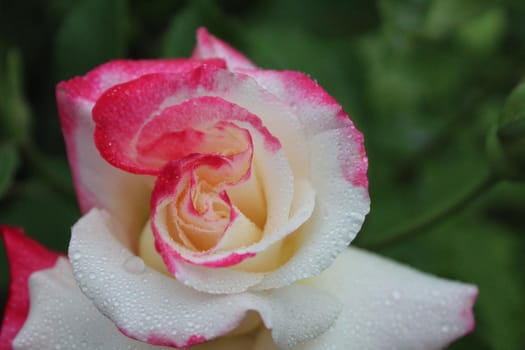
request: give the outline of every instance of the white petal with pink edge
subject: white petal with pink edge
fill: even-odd
[[[125,172],[108,164],[100,155],[94,144],[93,135],[95,127],[91,113],[94,104],[83,97],[73,97],[60,87],[57,90],[57,98],[68,154],[81,211],[86,212],[94,206],[106,209],[126,227],[127,235],[120,237],[124,243],[131,245],[136,242],[142,226],[147,217],[149,194],[151,187],[147,183],[151,180],[131,174]]]
[[[302,223],[312,215],[314,202],[314,193],[308,183],[300,182],[296,184],[298,189],[302,194],[297,196],[301,202],[292,212],[292,216],[285,224],[274,231],[265,239],[247,248],[238,249],[235,253],[216,255],[215,258],[223,256],[223,261],[215,261],[216,268],[212,263],[194,264],[177,259],[172,260],[173,266],[177,279],[187,285],[198,290],[213,294],[230,293],[239,293],[250,289],[257,290],[269,289],[259,285],[275,272],[266,273],[266,269],[281,265],[283,263],[282,259],[288,259],[292,251],[293,240],[288,241],[286,237],[298,229]],[[280,283],[285,286],[300,277],[302,273],[292,274],[290,279],[283,277],[274,283]],[[227,265],[231,260],[243,261],[238,265],[231,268],[220,268],[220,264]],[[309,259],[305,257],[304,274],[310,276],[309,272],[313,267],[308,265]],[[162,270],[158,263],[152,263],[157,269]]]
[[[274,151],[282,146],[293,171],[298,177],[307,177],[308,158],[304,151],[306,141],[303,127],[295,116],[283,102],[261,87],[249,76],[238,74],[210,65],[204,65],[195,69],[175,74],[150,74],[108,90],[98,101],[93,111],[96,123],[95,140],[98,148],[105,159],[115,166],[136,173],[155,173],[150,169],[144,168],[137,163],[135,158],[134,139],[145,125],[158,117],[180,124],[175,117],[164,118],[163,114],[170,109],[189,100],[205,96],[209,99],[220,98],[240,110],[244,109],[243,119],[266,137],[264,146]],[[262,125],[257,125],[254,121],[253,114],[262,121]],[[120,120],[126,120],[126,124],[122,124]],[[233,120],[241,120],[236,116]],[[157,132],[162,133],[157,127]]]
[[[274,95],[292,109],[294,115],[298,118],[305,129],[306,135],[310,136],[319,132],[351,125],[346,114],[336,100],[328,94],[325,90],[309,77],[302,73],[294,71],[276,71],[260,69],[248,60],[244,55],[221,40],[208,33],[205,29],[200,28],[197,35],[197,43],[194,53],[193,58],[205,59],[218,58],[224,59],[230,70],[250,76],[256,80],[258,84]],[[250,64],[237,64],[239,56]],[[214,50],[215,47],[226,47],[229,49]]]
[[[224,67],[224,61],[215,59],[205,61],[181,59],[172,60],[141,60],[137,61],[123,60],[113,61],[100,66],[90,72],[84,77],[77,77],[67,81],[59,83],[56,90],[57,100],[62,129],[66,143],[68,157],[81,210],[84,213],[94,207],[105,208],[126,227],[127,236],[120,238],[129,245],[136,241],[142,226],[146,219],[150,187],[147,183],[151,181],[124,172],[108,164],[100,155],[94,144],[93,135],[95,126],[92,117],[92,110],[96,101],[105,90],[117,84],[154,72],[179,72],[194,68],[203,64],[212,64]]]
[[[366,187],[356,185],[345,175],[343,164],[350,166],[361,158],[351,158],[357,145],[346,139],[347,132],[343,129],[335,129],[321,133],[310,138],[307,152],[311,155],[310,180],[316,192],[315,203],[315,209],[310,217],[293,238],[297,248],[290,260],[278,269],[267,275],[261,283],[253,289],[266,289],[277,288],[298,280],[315,276],[330,266],[338,255],[349,245],[361,227],[365,217],[369,210],[370,201]],[[340,157],[344,152],[348,153],[349,158]]]
[[[257,69],[249,70],[239,70],[239,72],[248,75],[255,79],[259,85],[279,98],[295,111],[295,113],[301,122],[305,127],[305,132],[310,135],[323,131],[349,125],[348,116],[344,115],[342,108],[333,97],[332,97],[320,86],[311,78],[302,73],[294,71],[278,71]]]
[[[261,279],[263,275],[249,274],[233,271],[230,286],[225,289],[224,283],[228,281],[215,268],[227,267],[240,261],[232,261],[234,256],[241,260],[257,255],[259,270],[265,272],[271,270],[273,265],[279,264],[281,260],[262,262],[267,249],[298,229],[310,216],[314,209],[315,194],[308,181],[298,179],[293,186],[293,177],[281,152],[272,155],[262,152],[258,153],[256,165],[266,196],[268,216],[264,227],[262,239],[258,242],[247,246],[242,246],[229,253],[229,252],[210,254],[214,252],[192,254],[182,251],[176,254],[171,254],[173,244],[163,246],[168,243],[166,239],[165,217],[156,211],[163,206],[154,205],[153,219],[157,222],[156,226],[160,230],[155,234],[159,237],[158,247],[168,266],[179,279],[199,290],[215,293],[234,292],[239,292],[244,290],[255,282]],[[154,194],[154,202],[162,203],[164,196],[156,193],[167,192],[162,190],[165,184],[169,184],[168,178],[181,179],[178,173],[166,168],[168,180],[164,180],[163,175],[159,179]],[[214,267],[207,272],[199,283],[198,271],[203,269],[193,268],[197,274],[191,277],[192,265],[182,264],[185,260],[195,265]],[[254,270],[254,259],[249,259],[252,268],[250,272]],[[216,285],[218,281],[222,286]]]
[[[299,350],[318,350],[322,349],[345,350],[360,350],[397,349],[401,350],[442,349],[454,340],[472,330],[474,326],[472,308],[478,292],[475,286],[443,279],[419,272],[411,268],[355,248],[350,248],[341,254],[333,265],[319,276],[305,282],[331,293],[339,298],[343,305],[343,310],[334,327],[316,339],[293,348]]]
[[[252,254],[262,251],[253,246],[235,252],[230,259],[222,259],[223,265],[215,257],[211,260],[204,256],[197,265],[178,262],[177,277],[185,283],[199,290],[214,293],[227,293],[240,292],[252,287],[258,289],[268,289],[280,287],[292,283],[297,280],[314,276],[329,266],[335,258],[351,241],[359,229],[369,208],[369,200],[366,188],[366,158],[363,151],[363,142],[361,134],[356,130],[347,118],[323,131],[313,131],[311,137],[304,143],[302,153],[310,155],[309,161],[298,163],[310,166],[302,172],[305,178],[293,171],[294,192],[288,195],[300,209],[302,220],[292,219],[295,213],[287,214],[289,209],[275,210],[275,204],[286,205],[290,201],[281,199],[293,187],[278,185],[289,177],[281,174],[287,163],[287,154],[265,152],[263,147],[256,148],[263,142],[257,140],[261,133],[252,132],[256,149],[254,163],[267,198],[269,211],[265,231],[270,232],[275,231],[267,228],[274,226],[280,229],[284,234],[272,236],[283,238],[299,228],[297,234],[290,238],[292,245],[296,247],[292,259],[279,269],[267,275],[241,272],[237,270],[215,269],[210,268],[224,267],[233,262],[237,263],[245,259],[247,264],[255,259]],[[267,248],[276,242],[262,239],[260,247]],[[247,102],[229,90],[228,98],[238,98],[237,103]],[[318,193],[313,211],[313,196],[305,195],[301,192],[311,189],[305,193]],[[285,216],[272,224],[272,211],[279,217]],[[287,215],[290,222],[294,220],[292,231],[287,228]],[[309,218],[304,226],[299,226]],[[284,166],[275,166],[280,162]],[[262,272],[269,271],[257,269]],[[218,262],[211,264],[206,262]]]
[[[258,84],[273,95],[290,109],[291,113],[302,125],[304,134],[307,139],[321,132],[334,129],[349,128],[351,143],[350,147],[356,148],[352,154],[355,159],[353,166],[357,168],[352,172],[356,185],[367,187],[368,183],[366,178],[367,160],[365,153],[363,136],[354,126],[347,115],[337,101],[312,79],[302,73],[293,71],[276,71],[259,69],[252,64],[244,66],[235,64],[236,58],[240,56],[247,60],[241,53],[234,49],[224,50],[212,50],[207,47],[214,47],[229,46],[219,39],[211,35],[202,28],[197,35],[197,45],[195,51],[199,53],[193,57],[204,59],[217,58],[224,59],[232,71],[253,77]]]
[[[295,285],[264,293],[246,293],[226,295],[212,295],[196,291],[175,280],[145,266],[142,260],[131,253],[115,240],[110,231],[107,220],[99,211],[94,209],[80,220],[74,227],[69,251],[75,276],[82,290],[99,310],[116,324],[119,329],[127,335],[136,339],[162,345],[185,346],[225,335],[237,327],[243,319],[248,310],[258,311],[265,325],[273,330],[273,337],[280,346],[290,346],[318,336],[329,329],[335,321],[340,311],[340,303],[329,294],[312,287]]]
[[[32,275],[29,281],[30,295],[30,314],[24,326],[15,339],[13,346],[13,350],[54,350],[58,349],[67,350],[71,349],[88,350],[163,350],[174,349],[170,347],[156,346],[137,341],[122,334],[113,323],[98,311],[91,302],[79,289],[73,276],[71,266],[67,260],[61,258],[53,268],[40,271]],[[247,336],[229,337],[191,347],[195,350],[250,350],[253,345],[253,340]]]
[[[283,101],[287,106],[291,108],[303,127],[307,140],[318,134],[333,130],[342,130],[337,139],[340,144],[342,136],[345,140],[346,146],[340,148],[336,157],[342,161],[342,167],[346,177],[356,186],[368,187],[368,182],[366,174],[368,165],[364,147],[364,139],[362,134],[358,131],[342,108],[326,91],[310,78],[300,72],[288,71],[248,70],[241,70],[242,73],[251,76],[263,87]]]

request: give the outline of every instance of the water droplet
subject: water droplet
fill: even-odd
[[[75,261],[80,259],[81,258],[81,254],[79,252],[75,252],[71,255],[71,259]]]
[[[401,297],[401,293],[398,291],[396,290],[392,292],[392,298],[396,300],[399,300]]]
[[[144,261],[139,257],[135,256],[130,256],[132,257],[127,258],[125,262],[124,263],[124,268],[129,272],[135,274],[139,274],[143,272],[145,267]]]

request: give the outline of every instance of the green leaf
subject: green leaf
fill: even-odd
[[[85,0],[78,3],[64,21],[58,33],[56,49],[56,67],[58,76],[60,80],[85,73],[94,67],[111,59],[122,58],[126,55],[128,38],[129,24],[127,1],[123,0]]]
[[[0,199],[4,196],[7,191],[11,187],[12,183],[19,164],[19,159],[16,147],[11,144],[5,144],[0,146]]]
[[[29,106],[26,101],[23,90],[23,83],[22,60],[19,51],[15,49],[11,49],[6,52],[2,66],[0,68],[0,122],[2,126],[4,136],[19,142],[27,140],[29,136],[30,123],[31,115]]]

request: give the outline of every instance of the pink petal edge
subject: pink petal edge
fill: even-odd
[[[471,333],[475,328],[475,320],[474,311],[473,309],[476,301],[479,294],[479,291],[477,287],[476,287],[470,298],[468,305],[461,311],[461,314],[465,322],[465,330],[464,335]]]
[[[185,343],[177,343],[167,338],[161,334],[160,335],[153,334],[148,337],[146,343],[154,345],[171,347],[184,350],[189,349],[193,346],[209,341],[204,336],[200,335],[193,335],[188,338]],[[129,332],[123,328],[117,327],[120,332],[129,338],[141,341],[141,340],[135,337],[133,333]]]
[[[203,64],[212,65],[219,67],[226,68],[226,63],[221,58],[214,58],[202,60],[182,58],[174,59],[134,60],[113,60],[99,66],[88,72],[85,76],[79,77],[75,77],[69,80],[60,82],[57,86],[57,92],[62,91],[67,94],[69,98],[74,99],[79,98],[94,102],[108,89],[114,86],[137,78],[146,74],[159,73],[176,73],[195,68]]]
[[[279,98],[295,111],[306,130],[307,138],[329,129],[339,129],[338,141],[342,144],[352,145],[357,148],[355,155],[346,148],[342,148],[337,158],[341,161],[341,166],[344,178],[354,186],[368,188],[368,180],[367,176],[368,162],[365,151],[363,134],[356,128],[349,116],[332,96],[325,91],[316,81],[301,72],[293,71],[280,71],[256,69],[241,69],[237,71],[252,77],[263,87]]]
[[[5,312],[0,335],[0,350],[8,350],[12,349],[12,343],[15,338],[25,323],[29,313],[30,301],[28,282],[30,276],[35,272],[55,266],[57,260],[61,255],[49,250],[25,235],[22,229],[9,226],[0,226],[1,235],[4,242],[9,262],[11,280],[9,288],[9,296]]]
[[[236,86],[249,77],[234,74],[221,68],[209,65],[202,65],[197,68],[177,74],[163,73],[145,75],[135,80],[124,83],[107,90],[98,100],[93,109],[93,118],[96,125],[94,139],[95,143],[103,158],[113,166],[132,173],[158,175],[159,168],[145,166],[128,155],[137,151],[132,148],[134,137],[140,133],[143,127],[157,119],[174,126],[188,127],[188,122],[175,117],[170,109],[180,109],[180,112],[191,116],[191,110],[197,108],[212,111],[211,107],[215,107],[215,120],[229,120],[246,122],[250,124],[265,137],[266,145],[274,152],[282,147],[279,142],[262,124],[260,118],[242,107],[215,96],[202,96],[207,94],[214,95],[221,94],[225,85]],[[171,101],[171,106],[165,107],[159,116],[151,119],[166,100],[175,98],[179,101]],[[197,115],[190,120],[199,120]],[[124,124],[119,120],[127,120]],[[209,112],[211,119],[213,114]],[[224,115],[218,115],[220,111]]]

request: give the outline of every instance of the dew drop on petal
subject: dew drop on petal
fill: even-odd
[[[401,293],[398,291],[396,290],[392,292],[392,298],[395,300],[399,300],[401,297]]]
[[[131,256],[125,260],[124,265],[125,270],[131,273],[135,274],[139,274],[143,272],[145,267],[144,261],[139,257],[135,256]]]
[[[75,252],[71,255],[71,259],[75,261],[77,261],[81,258],[81,254],[79,252]]]

